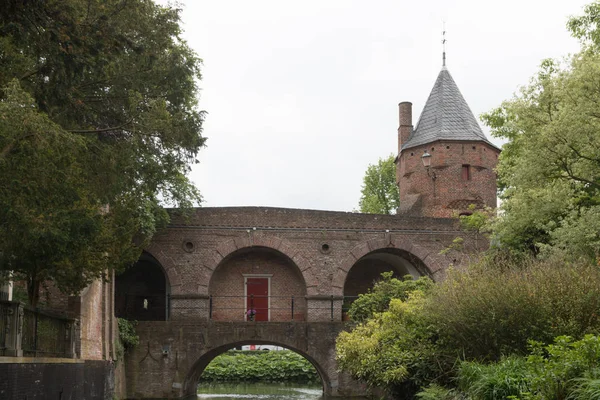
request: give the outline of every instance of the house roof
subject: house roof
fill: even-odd
[[[486,137],[452,77],[444,65],[438,76],[415,128],[407,140],[402,146],[402,150],[410,148],[440,140],[465,141],[482,141],[496,148]]]

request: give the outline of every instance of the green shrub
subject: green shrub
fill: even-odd
[[[572,391],[568,398],[570,400],[596,400],[600,399],[600,378],[580,378],[575,381],[577,383],[577,387]]]
[[[427,291],[433,286],[433,282],[429,277],[424,277],[414,280],[412,276],[408,275],[404,276],[402,280],[392,277],[394,272],[385,272],[381,274],[381,278],[368,293],[360,295],[352,304],[348,312],[348,314],[353,321],[362,322],[371,317],[377,312],[382,312],[388,309],[391,299],[397,299],[406,300],[411,292],[418,290]]]
[[[355,327],[351,332],[343,332],[338,336],[336,344],[336,356],[339,366],[355,378],[362,380],[371,385],[387,389],[396,398],[411,398],[421,386],[428,385],[450,367],[446,364],[454,359],[446,359],[437,350],[435,339],[437,333],[423,317],[423,306],[427,299],[422,291],[418,290],[411,293],[406,301],[393,298],[389,305],[389,310],[382,313],[377,313],[371,318]]]
[[[137,325],[137,321],[130,321],[122,318],[118,318],[119,338],[125,352],[129,349],[134,347],[139,344],[139,337],[136,332],[135,326]]]
[[[460,365],[458,379],[460,389],[473,400],[487,400],[518,399],[528,400],[599,399],[600,390],[600,338],[587,334],[582,340],[574,341],[568,336],[557,337],[554,344],[546,345],[532,341],[530,356],[510,356],[496,363],[488,364],[473,362],[464,362]]]
[[[492,400],[507,399],[515,395],[517,399],[521,394],[529,392],[530,387],[528,377],[527,360],[523,357],[512,356],[504,359],[496,364],[487,365],[474,362],[463,362],[459,369],[459,386],[470,398],[478,400]]]
[[[600,270],[597,265],[563,263],[558,260],[547,260],[501,265],[479,265],[464,271],[451,271],[445,281],[434,288],[423,310],[424,316],[440,334],[438,343],[445,351],[470,360],[500,360],[503,355],[527,353],[529,339],[550,344],[556,336],[567,335],[580,339],[587,333],[597,332],[600,328]]]
[[[422,400],[457,400],[466,399],[463,395],[455,390],[446,388],[436,384],[432,384],[415,395],[416,398]]]
[[[221,381],[286,382],[307,383],[320,382],[320,378],[314,366],[302,356],[292,351],[285,350],[281,351],[268,351],[264,352],[244,351],[240,352],[232,351],[219,355],[206,367],[201,377],[201,381]]]

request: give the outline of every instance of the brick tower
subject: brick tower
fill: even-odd
[[[500,150],[487,139],[449,72],[444,64],[439,74],[414,130],[412,123],[412,104],[408,102],[399,103],[398,156],[396,160],[396,179],[400,192],[400,206],[397,213],[406,215],[436,217],[451,217],[457,214],[468,214],[471,203],[480,208],[485,206],[496,207],[496,178],[495,169]]]

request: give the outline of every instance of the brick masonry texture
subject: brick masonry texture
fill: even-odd
[[[271,294],[282,293],[312,296],[321,295],[343,296],[346,278],[350,269],[360,258],[369,253],[394,249],[413,261],[422,274],[438,279],[447,265],[460,260],[460,255],[442,256],[438,253],[458,236],[466,236],[458,228],[456,219],[399,217],[395,216],[261,207],[234,207],[230,208],[199,208],[187,219],[174,218],[171,226],[158,234],[147,250],[160,264],[166,273],[172,299],[172,308],[178,308],[177,303],[184,300],[226,293],[243,296],[243,273],[259,273],[274,274]]]
[[[495,170],[499,153],[499,150],[484,142],[463,142],[438,141],[405,150],[400,154],[397,166],[397,178],[400,190],[400,211],[408,215],[421,215],[429,217],[451,217],[460,213],[469,212],[468,208],[469,204],[473,204],[495,208],[497,191]],[[431,156],[431,162],[430,173],[435,173],[436,179],[432,179],[423,165],[421,157],[426,150]],[[464,164],[469,166],[470,179],[464,180],[462,170]]]
[[[148,321],[139,323],[137,330],[140,336],[141,345],[134,348],[127,358],[128,399],[157,398],[182,398],[194,394],[202,371],[215,356],[235,346],[252,343],[257,344],[267,343],[280,345],[291,349],[303,355],[315,366],[322,379],[325,394],[341,396],[362,395],[368,392],[364,385],[352,380],[346,375],[337,371],[334,354],[335,337],[346,327],[342,322],[268,322],[219,322],[209,321],[193,323],[182,321]],[[162,349],[168,349],[165,355]]]

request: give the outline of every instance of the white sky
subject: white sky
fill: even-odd
[[[208,112],[203,130],[208,141],[191,176],[205,197],[204,206],[257,205],[347,211],[357,208],[363,176],[367,166],[397,150],[398,102],[413,102],[413,123],[417,120],[441,67],[441,22],[446,19],[448,68],[476,117],[498,105],[529,81],[543,58],[558,57],[577,51],[579,43],[570,37],[565,27],[568,16],[581,14],[583,6],[592,0],[505,0],[501,2],[484,0],[374,0],[370,1],[334,0],[271,1],[183,0],[184,37],[204,61],[200,107]]]

